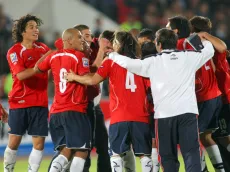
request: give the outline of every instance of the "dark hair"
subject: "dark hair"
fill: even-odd
[[[178,33],[177,34],[179,39],[184,38],[190,37],[189,36],[191,32],[191,25],[189,21],[186,17],[182,16],[175,16],[173,17],[168,19],[170,23],[170,26],[172,30],[177,29],[178,29]]]
[[[163,28],[159,30],[156,33],[156,43],[158,46],[161,42],[162,49],[176,49],[177,45],[178,36],[177,35],[174,31],[166,28]]]
[[[72,28],[74,28],[80,31],[81,33],[83,29],[84,30],[89,29],[90,28],[86,25],[80,24],[81,25],[76,25]]]
[[[190,19],[190,22],[192,26],[192,32],[196,32],[197,33],[203,31],[210,33],[211,32],[212,24],[209,18],[201,16],[194,16],[194,17]]]
[[[35,21],[39,27],[43,23],[41,19],[33,15],[27,14],[26,16],[22,16],[20,19],[16,20],[14,20],[14,24],[12,30],[12,38],[14,41],[15,42],[22,42],[23,40],[23,38],[22,33],[25,32],[27,24],[30,21]]]
[[[152,54],[156,54],[159,52],[157,52],[155,44],[152,42],[144,42],[141,46],[142,55],[142,59],[146,58],[146,56],[148,56]]]
[[[154,41],[154,34],[153,30],[146,28],[145,28],[141,30],[138,36],[138,38],[146,37],[147,38],[152,41]]]
[[[114,38],[114,34],[115,32],[110,30],[106,30],[104,31],[100,34],[101,39],[102,38],[105,38],[111,42],[113,42]]]
[[[131,33],[124,31],[119,31],[115,33],[115,37],[114,41],[118,41],[120,47],[118,51],[119,54],[125,55],[131,58],[136,59],[136,58],[141,56],[141,50],[140,46],[137,41],[132,35]]]

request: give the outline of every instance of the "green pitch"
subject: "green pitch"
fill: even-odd
[[[26,172],[27,170],[27,164],[28,166],[27,159],[22,158],[24,159],[18,159],[16,164],[14,172]],[[50,162],[51,157],[46,157],[42,162],[39,172],[47,172],[48,167]],[[92,157],[92,164],[90,170],[90,172],[97,172],[96,169],[96,156]],[[210,172],[214,172],[214,170],[212,166],[208,157],[206,155],[206,160],[208,164],[208,168]],[[141,168],[139,159],[137,158],[136,160],[137,172],[141,172]],[[182,158],[181,155],[179,159],[181,163],[180,170],[180,172],[184,172],[184,164],[182,162]],[[0,171],[3,171],[3,165],[4,164],[0,163]],[[1,161],[2,163],[2,158]]]

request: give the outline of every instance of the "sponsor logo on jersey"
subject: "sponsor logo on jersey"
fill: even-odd
[[[11,52],[10,57],[12,63],[16,63],[18,60],[16,53],[12,53]]]

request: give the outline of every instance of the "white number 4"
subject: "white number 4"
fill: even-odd
[[[132,90],[131,91],[131,92],[135,92],[135,89],[138,87],[135,85],[134,74],[127,71],[126,80],[125,88],[128,89]]]

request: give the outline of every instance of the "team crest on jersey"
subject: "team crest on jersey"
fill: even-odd
[[[10,56],[11,62],[14,63],[18,61],[18,59],[16,53],[11,53]]]
[[[83,59],[82,57],[83,67],[89,67],[89,60],[88,59],[84,57]]]

